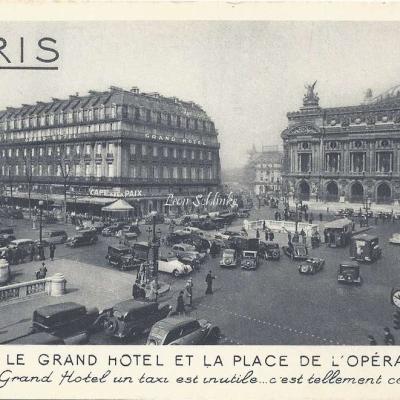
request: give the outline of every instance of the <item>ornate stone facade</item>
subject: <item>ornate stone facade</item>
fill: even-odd
[[[316,83],[306,86],[307,92],[303,100],[303,106],[299,111],[287,113],[288,126],[281,134],[284,149],[283,172],[283,185],[288,192],[300,199],[335,201],[344,200],[359,203],[368,198],[377,203],[391,203],[400,199],[400,87],[393,88],[382,95],[373,98],[370,90],[365,102],[358,106],[327,108],[319,108],[319,97],[314,91]]]

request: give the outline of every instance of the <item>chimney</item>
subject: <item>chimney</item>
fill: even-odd
[[[52,100],[53,102],[60,101],[60,99],[52,97]]]
[[[123,91],[123,89],[119,87],[114,86],[110,86],[109,89],[111,91],[115,91],[119,92]]]
[[[139,88],[136,86],[135,86],[131,88],[130,91],[135,94],[139,94]]]

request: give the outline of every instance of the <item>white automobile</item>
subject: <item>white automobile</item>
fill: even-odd
[[[400,245],[400,233],[394,233],[390,239],[389,238],[389,243],[393,244],[397,244]]]
[[[219,232],[216,234],[215,235],[215,239],[218,239],[227,240],[232,237],[234,236],[243,237],[247,237],[247,235],[242,231],[226,231],[224,232]]]
[[[160,256],[158,264],[158,271],[171,274],[175,277],[178,277],[184,275],[186,275],[192,272],[192,266],[184,264],[178,260],[175,256],[168,255],[166,256]]]
[[[180,234],[191,234],[200,232],[200,229],[195,227],[187,226],[189,227],[184,227],[183,229],[177,230],[174,232],[179,235]]]

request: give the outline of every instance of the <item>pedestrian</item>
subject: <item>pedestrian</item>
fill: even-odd
[[[141,290],[138,280],[137,282],[137,279],[133,285],[132,290],[132,296],[135,300],[141,298]]]
[[[256,238],[259,239],[260,237],[260,233],[258,228],[257,227],[256,234]]]
[[[375,336],[369,335],[368,336],[369,345],[377,345],[377,343],[374,337]]]
[[[301,229],[300,234],[301,236],[305,237],[306,235],[305,231],[303,230],[305,229]]]
[[[218,252],[218,248],[215,242],[216,241],[213,241],[210,248],[210,254],[212,258],[215,258]]]
[[[185,313],[185,306],[183,296],[184,292],[181,290],[178,296],[177,301],[176,312],[180,315]]]
[[[306,245],[307,241],[307,239],[306,235],[302,235],[302,241],[303,245]]]
[[[269,230],[266,230],[265,233],[265,241],[268,241],[269,239]]]
[[[264,232],[266,229],[266,224],[264,219],[263,221],[262,228]]]
[[[384,341],[385,345],[394,345],[395,343],[394,338],[388,327],[385,327],[384,330]]]
[[[41,279],[45,279],[47,274],[47,269],[44,262],[42,262],[42,267],[40,269],[40,275]]]
[[[54,243],[51,243],[50,246],[49,251],[50,249],[50,258],[52,262],[54,259],[56,247]]]
[[[269,232],[269,240],[272,241],[274,240],[274,234],[272,230]]]
[[[323,220],[323,214],[321,213],[319,213],[319,218],[322,223]]]
[[[212,283],[215,278],[215,276],[213,276],[211,270],[210,270],[206,277],[207,288],[205,294],[211,294],[213,293],[212,288]]]
[[[193,287],[193,282],[192,278],[189,278],[185,286],[185,294],[187,301],[187,305],[190,307],[192,307]]]
[[[290,231],[288,231],[288,243],[291,243],[292,241],[292,235]]]

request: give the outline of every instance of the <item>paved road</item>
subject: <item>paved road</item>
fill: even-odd
[[[223,344],[261,344],[330,345],[334,344],[357,345],[367,344],[367,334],[373,334],[381,344],[384,326],[391,326],[393,309],[389,300],[390,291],[394,284],[400,284],[399,261],[400,248],[389,244],[387,240],[393,232],[400,232],[400,223],[386,223],[370,229],[379,235],[383,253],[382,259],[373,264],[363,264],[361,268],[363,283],[360,287],[338,285],[336,278],[338,265],[341,259],[347,259],[349,249],[333,249],[322,246],[311,251],[312,255],[326,258],[326,264],[322,272],[314,276],[301,276],[297,270],[297,263],[290,261],[284,254],[279,262],[267,261],[256,271],[244,271],[239,268],[231,270],[219,268],[219,259],[212,259],[202,266],[201,271],[193,274],[194,286],[194,309],[190,313],[193,317],[210,319],[218,324],[225,335]],[[97,279],[102,279],[102,270],[107,267],[104,258],[108,244],[117,240],[113,238],[100,238],[99,243],[93,246],[71,249],[58,245],[56,256],[98,266],[98,276],[93,277],[93,285]],[[166,275],[161,275],[161,279],[171,284],[172,289],[167,300],[175,307],[177,294],[185,283],[185,279],[175,279]],[[216,276],[213,295],[205,295],[205,274],[211,269]],[[29,226],[18,221],[17,237],[33,237]],[[275,210],[263,207],[254,211],[252,219],[271,216]],[[92,338],[91,342],[97,344],[116,343],[100,333]],[[394,332],[396,340],[400,343],[400,334]],[[144,337],[134,343],[144,343]],[[142,233],[142,239],[146,239],[147,233]],[[128,277],[136,272],[132,273],[123,275]]]

